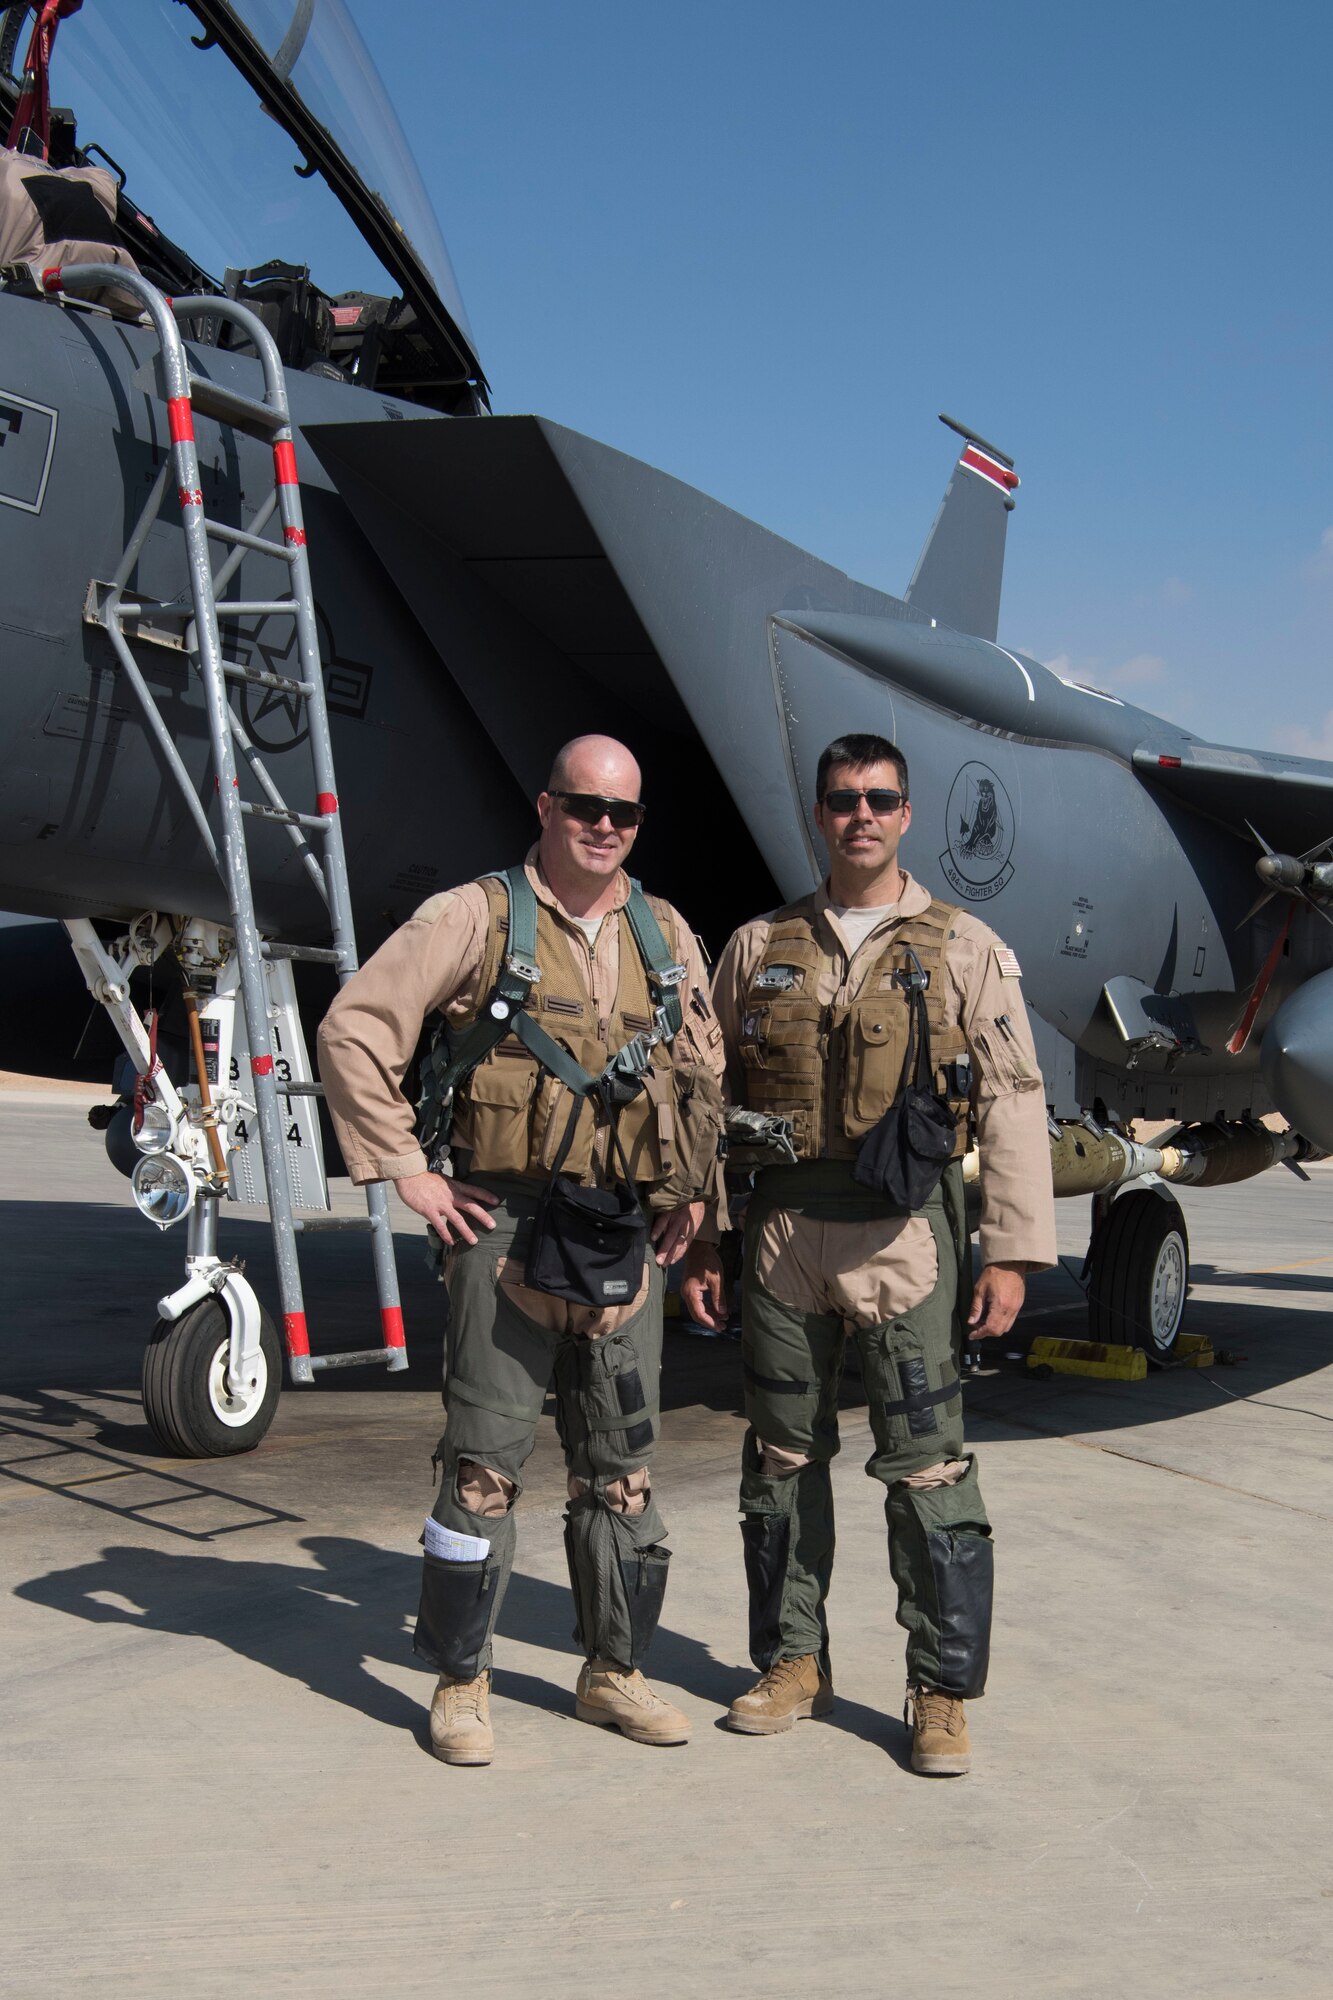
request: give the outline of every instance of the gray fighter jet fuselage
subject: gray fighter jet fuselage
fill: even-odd
[[[543,418],[486,416],[485,384],[463,332],[410,259],[402,279],[439,354],[463,357],[448,393],[415,394],[397,300],[380,317],[385,375],[359,350],[288,370],[354,909],[364,952],[431,893],[522,852],[553,747],[581,729],[611,730],[641,755],[650,810],[636,859],[718,947],[730,925],[810,888],[824,870],[811,812],[817,754],[833,735],[869,730],[897,741],[910,761],[914,817],[902,858],[933,893],[983,917],[1019,956],[1055,1117],[1232,1122],[1276,1109],[1316,1147],[1333,1151],[1332,765],[1214,745],[997,642],[1004,539],[1018,481],[1006,457],[968,429],[922,559],[903,599],[869,588],[669,476]],[[227,920],[224,887],[97,618],[98,601],[169,444],[154,337],[146,327],[15,281],[0,290],[0,906],[39,917],[130,919],[145,909]],[[207,806],[212,780],[202,695],[169,607],[186,589],[179,522],[167,507],[138,561],[136,653],[198,798]],[[282,826],[259,827],[251,856],[260,927],[288,938],[318,939],[326,922]],[[314,809],[300,703],[253,682],[234,690],[235,712],[294,807]],[[197,428],[208,513],[239,520],[272,478],[266,444],[204,415]],[[250,60],[261,99],[317,149],[240,29],[245,6],[189,0],[194,14]],[[196,329],[189,353],[198,377],[257,396],[259,364]],[[261,614],[232,628],[235,660],[283,679],[290,641]],[[247,553],[232,587],[246,602],[272,598],[279,558]]]

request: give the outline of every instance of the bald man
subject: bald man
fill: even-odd
[[[541,832],[523,867],[431,897],[340,991],[320,1031],[320,1070],[345,1160],[354,1181],[392,1180],[405,1203],[430,1223],[446,1248],[451,1314],[445,1354],[446,1431],[437,1449],[442,1486],[427,1524],[415,1651],[440,1674],[431,1709],[432,1749],[447,1764],[489,1764],[494,1750],[489,1707],[492,1636],[515,1550],[514,1507],[551,1380],[569,1480],[565,1540],[583,1663],[576,1694],[577,1716],[649,1745],[685,1743],[688,1719],[652,1689],[638,1669],[660,1616],[669,1555],[648,1472],[656,1436],[665,1267],[682,1256],[704,1216],[705,1169],[724,1058],[701,954],[689,926],[669,904],[645,897],[623,869],[644,816],[639,767],[626,746],[606,736],[582,736],[563,747],[536,805]],[[657,1210],[639,1279],[614,1284],[622,1303],[578,1303],[527,1284],[526,1258],[540,1196],[558,1169],[585,1186],[609,1187],[631,1174],[640,1198]],[[489,1047],[463,1076],[443,1071],[452,1094],[449,1158],[425,1159],[401,1085],[426,1019],[443,1016],[445,1057],[455,1064],[487,1040]],[[513,1004],[513,979],[533,970],[516,1033],[485,1026]],[[617,1088],[581,1105],[569,1058],[588,1076],[615,1075]],[[521,957],[525,908],[536,949]]]

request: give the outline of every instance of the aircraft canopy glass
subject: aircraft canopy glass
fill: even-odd
[[[52,102],[74,108],[81,147],[93,143],[124,172],[127,193],[173,241],[218,281],[228,265],[244,270],[275,258],[309,266],[315,282],[331,294],[358,289],[380,294],[409,289],[391,261],[400,244],[410,255],[417,287],[427,283],[475,357],[476,345],[440,228],[400,121],[344,0],[130,0],[88,0],[61,25],[52,60]],[[334,202],[323,177],[299,178],[300,149],[255,95],[272,79],[285,84],[370,195],[380,221],[379,240],[341,198]],[[250,76],[218,46],[201,52],[196,44],[210,15],[255,44]]]
[[[384,203],[430,274],[440,298],[476,353],[476,346],[446,245],[411,149],[366,45],[342,0],[229,0],[231,9],[267,54],[276,75],[298,93],[309,112],[323,125],[366,187]]]

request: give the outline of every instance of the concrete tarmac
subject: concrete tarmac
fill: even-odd
[[[413,1661],[409,1638],[439,1415],[439,1301],[407,1211],[398,1243],[413,1367],[406,1377],[333,1376],[314,1391],[289,1391],[260,1450],[227,1462],[163,1457],[142,1422],[137,1381],[154,1298],[178,1280],[184,1240],[143,1223],[84,1121],[85,1095],[0,1086],[0,1226],[7,1307],[0,1364],[5,1848],[0,1989],[16,1996],[526,1996],[961,1993],[1007,1996],[1311,1996],[1328,1990],[1333,1921],[1331,1663],[1333,1170],[1184,1197],[1195,1260],[1187,1326],[1245,1359],[1132,1384],[1029,1379],[1013,1364],[990,1365],[965,1391],[997,1539],[997,1611],[990,1693],[971,1710],[976,1770],[963,1781],[923,1781],[906,1766],[901,1633],[893,1622],[880,1491],[862,1476],[869,1429],[849,1378],[835,1479],[840,1538],[831,1609],[837,1709],[774,1739],[737,1738],[718,1725],[728,1699],[750,1682],[736,1504],[740,1368],[735,1346],[669,1335],[657,1484],[676,1554],[651,1676],[693,1719],[689,1747],[655,1752],[578,1723],[560,1521],[564,1481],[549,1421],[529,1470],[515,1578],[500,1621],[491,1768],[450,1770],[430,1758],[424,1724],[433,1677]],[[307,1304],[317,1346],[364,1345],[374,1306],[363,1240],[312,1241]],[[1031,1283],[1026,1331],[1081,1333],[1078,1286],[1064,1270]],[[224,1218],[224,1238],[273,1301],[262,1220]],[[1062,1203],[1062,1245],[1077,1270],[1086,1206]]]

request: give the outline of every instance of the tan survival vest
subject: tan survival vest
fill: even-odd
[[[574,1103],[572,1094],[511,1032],[502,1037],[457,1087],[450,1143],[471,1154],[473,1170],[548,1179]],[[537,900],[537,960],[542,976],[529,992],[525,1007],[586,1072],[598,1076],[625,1045],[654,1028],[654,1012],[646,970],[624,909],[607,914],[603,922],[619,924],[619,976],[613,1011],[601,1020],[571,958],[571,941],[544,901]],[[633,1180],[640,1186],[669,1181],[678,1165],[677,1099],[680,1088],[668,1042],[653,1045],[642,1091],[619,1111],[617,1129]],[[508,935],[508,901],[504,881],[494,876],[482,879],[490,910],[487,949],[477,988],[479,1007],[485,1005],[495,986]],[[604,1165],[608,1134],[604,1120],[598,1130],[593,1104],[584,1100],[563,1171],[585,1182],[593,1179],[594,1144]],[[667,907],[657,898],[646,899],[664,933],[669,936]],[[461,1036],[476,1015],[453,1025]]]
[[[958,908],[937,901],[899,925],[865,978],[859,996],[848,1003],[823,1004],[817,997],[819,974],[832,960],[817,938],[815,897],[811,895],[777,912],[760,962],[744,994],[740,1048],[748,1108],[792,1120],[795,1150],[801,1159],[849,1157],[896,1097],[902,1080],[910,1026],[909,995],[896,976],[910,968],[908,950],[914,951],[928,979],[925,994],[935,1085],[959,1118],[955,1158],[965,1153],[968,1141],[967,1047],[958,1024],[945,1022],[947,950]]]

